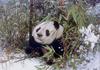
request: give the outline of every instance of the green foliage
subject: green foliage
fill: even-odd
[[[72,6],[73,7],[69,8],[68,13],[68,18],[70,18],[70,15],[74,20],[75,22],[78,26],[80,28],[86,24],[87,22],[87,17],[85,13],[85,10],[81,5],[77,4],[76,5],[72,5]]]
[[[71,7],[65,8],[62,10],[61,9],[59,15],[55,16],[54,17],[55,13],[58,14],[57,12],[59,11],[58,8],[58,2],[55,2],[55,0],[52,6],[51,6],[52,2],[48,2],[51,0],[45,0],[44,2],[47,4],[43,5],[46,7],[46,11],[45,15],[48,15],[46,16],[36,17],[34,11],[33,14],[34,14],[33,17],[32,26],[34,27],[37,23],[38,22],[42,22],[48,20],[55,20],[64,26],[63,40],[62,38],[62,40],[64,44],[64,57],[61,56],[60,58],[56,59],[53,57],[54,50],[51,48],[47,46],[47,47],[45,46],[47,50],[50,50],[42,57],[41,57],[44,61],[44,58],[48,59],[46,61],[52,58],[55,63],[51,66],[46,65],[46,64],[36,68],[39,70],[46,70],[50,68],[52,70],[60,70],[64,67],[66,66],[66,62],[71,60],[74,56],[74,58],[79,58],[78,55],[77,49],[78,50],[79,50],[80,44],[80,39],[81,35],[79,31],[79,30],[82,26],[86,26],[88,19],[88,15],[87,17],[86,12],[84,8],[79,4],[74,4],[76,5],[72,4],[74,5],[71,4]],[[0,21],[0,33],[1,37],[5,37],[8,42],[10,45],[10,47],[18,48],[21,47],[23,48],[25,43],[26,36],[29,31],[29,9],[27,9],[27,6],[23,11],[23,7],[24,6],[20,5],[22,7],[18,7],[14,6],[15,7],[11,9],[2,10],[6,13],[3,14],[6,14],[4,20],[3,17]],[[75,62],[70,62],[74,70],[75,68],[76,70]],[[16,0],[15,0],[10,3],[14,5]],[[11,13],[8,16],[7,12]],[[48,5],[47,7],[48,3],[50,3],[49,6]],[[42,18],[42,20],[38,19],[41,18]],[[13,11],[10,10],[14,9],[13,10]],[[27,2],[26,0],[24,1]],[[53,7],[54,5],[54,8],[51,7]],[[49,8],[49,12],[48,10]],[[14,11],[15,9],[15,13]],[[52,11],[53,9],[53,13]],[[66,15],[67,13],[67,17]],[[47,14],[48,13],[50,14]],[[21,50],[22,52],[22,49]]]

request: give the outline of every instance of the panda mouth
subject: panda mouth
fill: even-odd
[[[37,38],[42,44],[43,42],[40,38]]]

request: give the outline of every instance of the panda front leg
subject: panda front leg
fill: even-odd
[[[43,50],[44,52],[44,49],[41,44],[37,43],[34,39],[35,38],[31,37],[27,46],[25,49],[25,53],[28,55],[35,57],[39,57],[44,55]]]
[[[54,40],[54,41],[51,45],[53,48],[55,52],[54,55],[55,58],[58,58],[59,56],[63,56],[64,51],[63,42],[62,43],[61,39],[56,39],[58,40]]]
[[[44,55],[43,50],[43,48],[38,47],[36,48],[28,47],[25,49],[25,53],[30,56],[33,57],[40,57]]]
[[[57,39],[56,41],[55,39],[51,45],[54,50],[53,58],[54,57],[55,58],[59,58],[61,55],[63,57],[64,50],[63,43],[61,40],[62,39]],[[52,58],[48,60],[45,62],[49,65],[51,65],[55,63],[55,62]]]

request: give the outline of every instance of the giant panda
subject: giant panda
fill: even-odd
[[[63,42],[61,40],[63,34],[63,30],[64,30],[63,26],[61,25],[56,21],[45,21],[41,23],[40,23],[34,27],[32,31],[32,35],[29,41],[29,46],[25,49],[25,53],[27,54],[31,54],[34,50],[34,54],[37,54],[39,56],[43,56],[44,55],[43,51],[44,47],[42,46],[47,45],[48,45],[52,47],[54,50],[55,51],[54,56],[58,55],[59,57],[60,55],[63,56],[64,51]]]

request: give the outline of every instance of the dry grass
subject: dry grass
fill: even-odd
[[[33,13],[33,22],[32,20],[33,24],[32,23],[33,27],[37,24],[37,22],[48,20],[55,20],[62,24],[64,27],[63,39],[62,39],[64,46],[63,44],[64,48],[64,57],[61,57],[57,59],[53,59],[55,62],[56,63],[52,65],[53,68],[59,70],[64,67],[66,66],[66,61],[70,60],[72,57],[77,58],[78,58],[78,57],[80,53],[81,52],[77,52],[77,50],[79,50],[80,45],[80,41],[81,35],[79,31],[80,28],[86,24],[87,24],[87,18],[88,18],[85,13],[85,9],[83,7],[80,3],[78,4],[71,4],[69,3],[71,7],[66,8],[64,2],[64,0],[59,0],[61,1],[59,5],[59,2],[58,2],[55,4],[54,4],[55,2],[52,4],[52,2],[46,1],[45,0],[45,4],[44,6],[46,7],[45,12],[47,14],[43,15],[41,15],[41,17],[34,12]],[[24,44],[27,42],[25,42],[27,34],[29,31],[29,15],[28,13],[29,9],[27,9],[24,13],[23,10],[23,6],[22,8],[20,4],[20,8],[16,8],[16,7],[12,9],[14,10],[19,9],[11,14],[12,11],[9,11],[9,9],[4,9],[5,13],[3,14],[7,14],[8,11],[11,15],[5,15],[5,18],[2,18],[2,20],[0,20],[0,32],[2,38],[3,36],[5,41],[6,40],[8,45],[7,47],[5,46],[2,48],[6,47],[5,49],[7,50],[5,50],[8,56],[9,55],[12,53],[18,53],[23,51],[26,45]],[[45,56],[48,59],[53,58],[52,54],[55,52],[51,49],[50,48],[46,48],[50,50],[49,54]],[[50,10],[56,11],[55,12],[56,13],[52,14],[54,12],[49,12],[50,14],[48,16],[44,16],[47,15],[48,11],[47,10],[49,9]],[[41,70],[45,70],[49,68],[49,66],[44,66],[43,65],[44,69],[42,68],[38,68]],[[48,8],[47,3],[48,4],[49,2],[52,6],[51,6]],[[72,64],[73,68],[75,68],[75,64],[73,62]],[[53,6],[54,5],[54,8],[52,9]],[[56,9],[58,10],[55,10]]]

